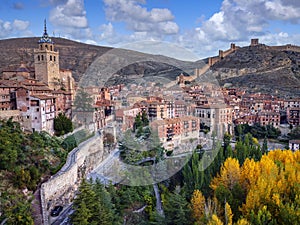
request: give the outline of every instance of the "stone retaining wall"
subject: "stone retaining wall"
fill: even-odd
[[[104,157],[103,138],[98,132],[96,135],[86,141],[82,143],[76,148],[72,150],[69,154],[66,162],[59,172],[52,177],[46,182],[41,185],[41,201],[43,217],[43,224],[48,225],[49,223],[49,215],[52,208],[56,205],[65,205],[71,202],[82,179],[86,174],[92,170],[102,161]]]

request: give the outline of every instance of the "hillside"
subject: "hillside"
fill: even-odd
[[[201,68],[205,65],[205,61],[203,60],[196,62],[192,62],[182,61],[164,56],[147,54],[123,49],[114,49],[99,57],[94,61],[83,76],[82,84],[87,85],[96,84],[100,86],[105,85],[112,85],[122,83],[129,83],[133,82],[137,83],[146,81],[154,81],[163,83],[167,83],[176,79],[176,77],[182,73],[189,75],[194,73],[195,68]]]
[[[60,55],[60,67],[64,69],[71,69],[73,72],[73,76],[77,82],[86,70],[91,63],[95,60],[97,56],[101,55],[110,50],[111,48],[92,45],[77,42],[61,38],[51,38],[55,43],[55,48],[59,51]],[[0,46],[1,50],[0,55],[0,71],[9,66],[18,67],[21,61],[26,61],[29,66],[33,66],[33,53],[34,49],[38,47],[38,43],[39,37],[33,38],[20,38],[12,39],[0,40]]]
[[[60,53],[60,64],[61,68],[72,70],[76,82],[81,82],[82,85],[109,85],[122,83],[150,81],[159,81],[166,83],[176,78],[180,73],[193,74],[195,68],[201,68],[207,63],[207,59],[202,60],[195,62],[190,62],[182,61],[159,55],[144,54],[139,52],[122,49],[112,48],[86,44],[61,38],[52,38],[55,43],[56,48]],[[234,52],[212,66],[205,76],[210,80],[212,77],[216,77],[221,85],[230,85],[233,87],[241,87],[254,92],[260,91],[285,96],[300,96],[299,88],[300,86],[300,53],[291,51],[280,51],[265,45],[261,44],[256,46],[248,46],[239,48]],[[0,53],[0,72],[9,66],[18,67],[22,60],[28,62],[28,66],[33,66],[33,52],[37,45],[39,38],[18,38],[14,39],[0,40],[0,46],[2,50]]]
[[[110,84],[117,83],[125,80],[122,78],[126,77],[127,83],[131,76],[133,81],[137,76],[154,76],[164,74],[164,76],[173,79],[183,71],[187,71],[187,73],[192,73],[196,67],[193,62],[186,62],[158,55],[153,55],[122,49],[116,49],[77,42],[62,38],[52,38],[55,44],[55,48],[60,52],[60,67],[64,69],[68,69],[72,70],[75,81],[79,82],[86,71],[88,70],[88,81],[83,81],[86,83],[95,85],[90,78],[96,76],[99,84],[106,80],[113,75],[117,76],[117,79],[112,79]],[[2,50],[0,53],[0,72],[9,66],[17,68],[20,64],[21,61],[26,61],[29,66],[33,66],[33,55],[34,49],[38,47],[39,36],[33,38],[20,38],[0,40],[0,47]],[[198,66],[203,66],[203,62],[198,62]],[[91,69],[89,67],[93,64]]]
[[[276,94],[277,93],[283,96],[300,96],[300,52],[286,51],[279,51],[265,45],[259,45],[257,46],[249,46],[238,49],[233,53],[229,55],[211,67],[211,73],[219,79],[220,84],[230,83],[232,86],[245,88],[250,91],[257,92],[264,92]]]

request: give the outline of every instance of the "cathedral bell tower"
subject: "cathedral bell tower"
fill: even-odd
[[[51,88],[51,89],[56,90],[54,89],[59,89],[60,80],[59,57],[59,52],[54,50],[54,43],[48,35],[47,33],[46,20],[44,22],[44,31],[43,35],[38,42],[39,46],[39,48],[34,50],[34,56],[35,74],[35,78],[43,82]]]

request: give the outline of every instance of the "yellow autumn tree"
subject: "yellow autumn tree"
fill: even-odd
[[[243,219],[239,219],[236,224],[237,225],[250,225],[250,224],[246,219],[242,218]]]
[[[233,219],[233,214],[230,206],[226,201],[225,208],[225,221],[226,219],[225,224],[228,225],[232,225]]]
[[[266,207],[267,207],[271,215],[275,218],[280,217],[281,221],[285,214],[281,210],[287,210],[290,205],[293,213],[294,212],[295,196],[300,195],[300,189],[299,185],[300,181],[300,174],[299,153],[294,153],[287,150],[274,150],[262,157],[261,161],[257,162],[246,162],[242,169],[242,178],[249,177],[250,182],[248,184],[247,189],[247,195],[245,204],[243,204],[242,209],[243,215],[249,219],[249,216],[252,211],[256,213]],[[258,170],[257,165],[260,172],[256,178],[253,178],[251,174]],[[291,221],[296,218],[289,216],[286,221]],[[246,174],[249,170],[248,177]]]
[[[242,186],[246,191],[249,190],[249,187],[256,183],[258,178],[259,177],[261,172],[260,168],[259,163],[255,162],[254,159],[251,159],[247,158],[244,163],[241,169],[241,180]]]
[[[238,160],[234,158],[232,158],[228,157],[222,166],[219,175],[213,179],[210,185],[211,188],[215,191],[219,185],[222,185],[230,190],[232,190],[235,184],[240,183],[240,178],[241,174],[240,167]]]
[[[250,215],[251,210],[256,210],[260,208],[264,203],[263,201],[266,199],[270,199],[272,194],[274,193],[274,188],[276,184],[278,169],[276,165],[267,155],[263,155],[263,156],[260,162],[257,162],[259,165],[261,172],[261,173],[255,182],[250,185],[246,199],[246,203],[243,206],[243,213],[249,215]]]
[[[202,192],[198,190],[194,190],[193,194],[192,195],[191,201],[192,213],[193,217],[195,220],[197,224],[201,224],[201,220],[202,222],[205,215],[205,198],[202,193]]]
[[[223,223],[218,217],[216,214],[213,214],[211,219],[210,220],[207,225],[223,225]]]

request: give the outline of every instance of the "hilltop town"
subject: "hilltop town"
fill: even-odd
[[[31,132],[36,131],[45,131],[51,134],[55,134],[54,125],[54,118],[63,113],[78,126],[84,125],[94,132],[113,122],[117,125],[118,129],[123,132],[132,128],[136,115],[146,112],[151,122],[158,121],[154,123],[159,131],[159,136],[165,147],[171,149],[175,147],[184,139],[199,137],[199,131],[204,131],[210,135],[215,131],[220,139],[226,133],[233,134],[235,126],[239,124],[259,124],[263,126],[270,125],[278,129],[283,124],[288,124],[292,126],[300,126],[299,108],[300,98],[284,99],[270,94],[256,93],[250,93],[240,88],[221,87],[216,84],[197,82],[198,79],[217,63],[220,62],[240,48],[232,43],[229,50],[224,51],[220,50],[219,56],[209,58],[208,63],[201,68],[195,68],[194,75],[188,76],[181,74],[173,81],[166,84],[160,84],[147,80],[140,84],[128,83],[110,86],[91,86],[79,87],[73,78],[71,70],[60,68],[60,55],[56,49],[55,44],[49,36],[45,25],[43,35],[37,43],[37,47],[34,51],[34,66],[29,68],[23,60],[18,69],[12,69],[9,64],[2,72],[0,81],[1,91],[1,119],[13,118],[20,123],[23,130]],[[87,93],[92,99],[88,115],[76,102],[76,91],[80,94],[79,90]],[[278,51],[299,51],[299,47],[290,45],[285,46],[267,47]],[[256,46],[260,45],[257,39],[252,39],[250,46]]]
[[[19,67],[15,68],[10,65],[3,69],[0,76],[0,119],[4,121],[11,120],[19,123],[23,132],[28,134],[47,133],[51,136],[60,135],[55,128],[55,119],[63,115],[72,122],[74,128],[87,130],[94,136],[80,146],[68,149],[68,157],[64,165],[58,166],[59,172],[42,184],[36,198],[38,207],[42,218],[35,219],[46,224],[51,223],[49,214],[55,205],[66,205],[70,204],[83,177],[97,167],[117,144],[123,142],[122,138],[127,131],[139,132],[144,134],[148,130],[141,127],[141,117],[148,122],[143,121],[150,130],[157,135],[163,150],[162,156],[175,156],[189,154],[196,147],[202,151],[210,151],[215,140],[221,140],[225,146],[224,137],[230,137],[235,141],[236,128],[244,125],[266,129],[266,133],[257,136],[262,139],[275,130],[277,133],[275,139],[279,137],[289,143],[289,148],[294,151],[299,150],[300,140],[290,140],[288,134],[292,129],[300,126],[300,98],[277,96],[272,93],[250,92],[242,87],[233,87],[229,85],[222,85],[208,72],[219,63],[223,63],[241,48],[232,43],[229,50],[219,52],[219,56],[208,58],[207,63],[200,68],[194,68],[193,74],[188,75],[183,73],[171,75],[177,78],[163,83],[156,77],[149,79],[142,76],[134,75],[123,83],[99,86],[94,80],[96,74],[102,74],[95,66],[91,80],[82,83],[75,80],[71,69],[60,68],[61,54],[56,48],[56,44],[48,34],[45,22],[43,35],[36,44],[33,54],[33,64],[28,63],[24,60],[20,62]],[[290,45],[273,47],[260,45],[258,39],[252,39],[249,48],[263,47],[278,51],[292,51],[299,52],[299,47]],[[143,135],[133,135],[132,139],[137,142],[144,142]],[[229,71],[227,75],[222,72],[222,76],[230,78],[233,74]],[[146,157],[146,160],[155,160],[155,157]],[[89,79],[89,74],[85,73],[85,79]],[[167,67],[172,72],[174,68]]]

